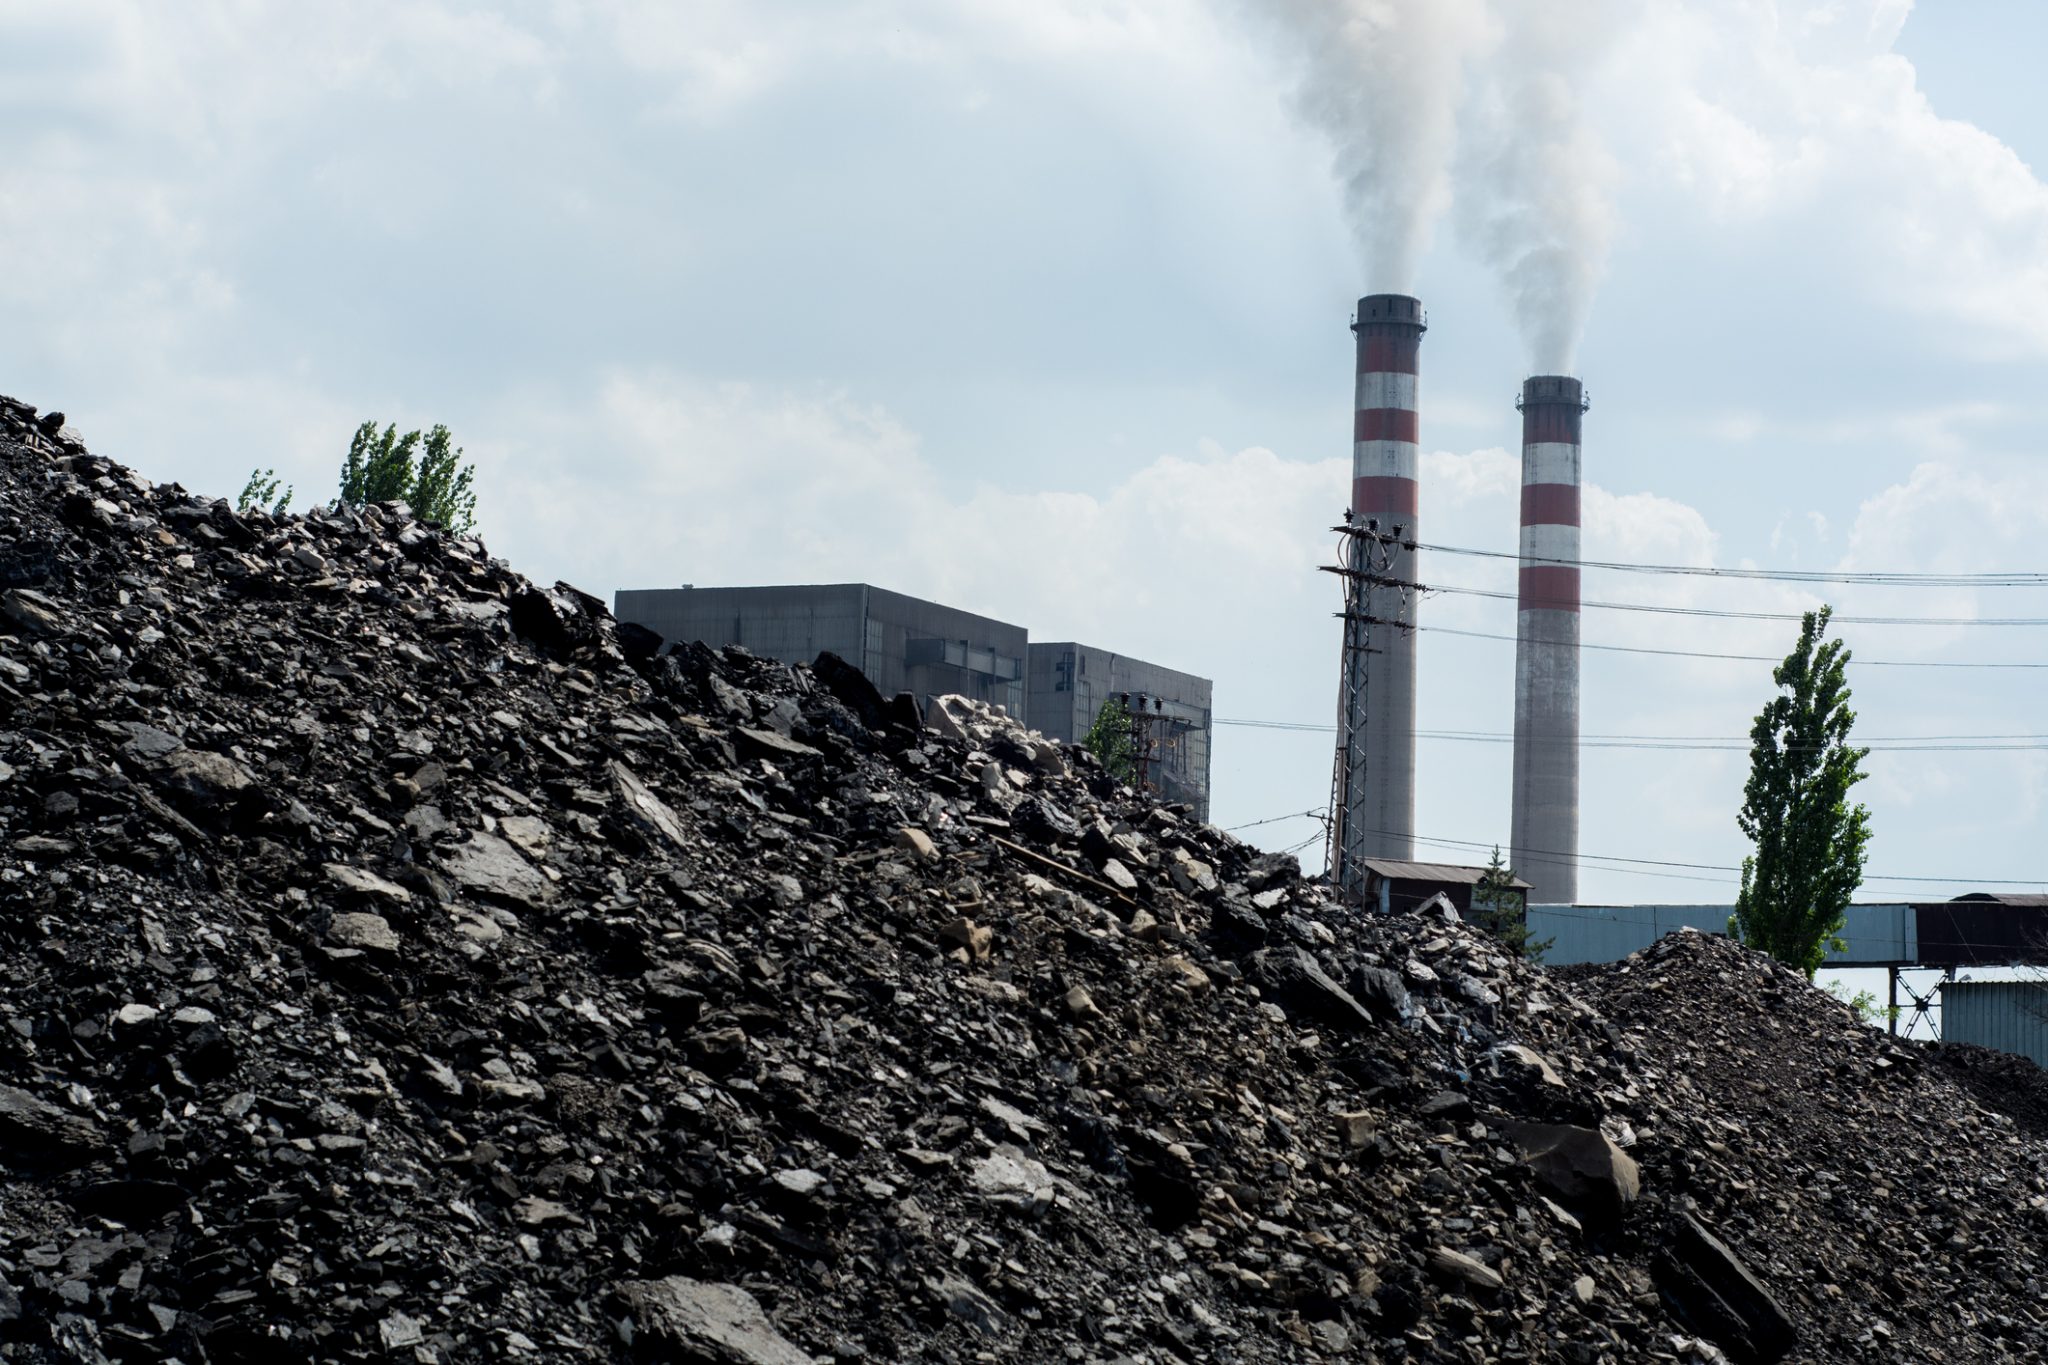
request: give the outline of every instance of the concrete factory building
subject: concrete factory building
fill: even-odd
[[[908,691],[922,700],[932,695],[957,694],[1006,707],[1014,716],[1026,713],[1026,628],[865,584],[849,584],[620,590],[615,597],[614,614],[674,641],[698,641],[714,648],[737,644],[757,655],[789,663],[808,663],[828,650],[859,666],[885,696]]]
[[[1126,699],[1139,728],[1139,759],[1145,780],[1169,800],[1191,803],[1200,818],[1208,819],[1212,683],[1206,679],[1077,642],[1050,642],[1029,645],[1026,724],[1049,737],[1076,743],[1087,735],[1103,706],[1114,697]]]
[[[933,695],[958,694],[1000,706],[1048,736],[1072,742],[1085,736],[1101,708],[1110,698],[1126,694],[1134,714],[1141,714],[1141,775],[1169,800],[1187,802],[1202,820],[1208,819],[1212,720],[1210,680],[1072,641],[1030,645],[1027,628],[866,584],[849,584],[620,590],[615,594],[614,614],[674,641],[699,641],[713,648],[737,644],[758,655],[790,663],[808,663],[828,650],[858,665],[886,696],[908,691],[922,703]]]

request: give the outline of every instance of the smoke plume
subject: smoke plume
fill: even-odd
[[[1451,200],[1450,176],[1464,64],[1485,33],[1485,0],[1264,0],[1304,63],[1296,101],[1302,117],[1327,135],[1334,145],[1334,166],[1363,259],[1369,288],[1375,291],[1413,292],[1432,226]]]
[[[1454,202],[1461,238],[1499,275],[1537,372],[1567,372],[1605,261],[1613,221],[1607,191],[1610,161],[1583,118],[1580,88],[1620,17],[1609,0],[1253,0],[1279,22],[1301,63],[1298,111],[1334,143],[1334,163],[1365,269],[1364,289],[1415,292],[1420,261],[1435,223]]]
[[[1502,281],[1536,373],[1569,373],[1607,254],[1612,228],[1610,159],[1582,117],[1581,87],[1616,24],[1612,0],[1548,0],[1541,5],[1499,0],[1495,40],[1483,63],[1487,79],[1475,81],[1461,121],[1461,142],[1454,170],[1461,235]]]

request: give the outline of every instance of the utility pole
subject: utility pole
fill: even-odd
[[[1126,703],[1132,729],[1133,758],[1137,785],[1141,790],[1156,792],[1153,781],[1151,719],[1147,709],[1147,699],[1144,693],[1127,694]]]
[[[1410,621],[1376,616],[1373,611],[1373,589],[1397,589],[1399,616],[1406,617],[1412,602],[1407,593],[1420,587],[1392,576],[1402,549],[1403,526],[1383,527],[1377,518],[1356,519],[1347,511],[1343,525],[1333,528],[1344,537],[1343,568],[1325,567],[1344,578],[1344,633],[1340,681],[1340,724],[1334,765],[1328,857],[1329,872],[1339,888],[1356,900],[1363,900],[1366,881],[1365,856],[1378,832],[1368,814],[1370,789],[1365,736],[1372,656],[1384,651],[1373,644],[1375,627],[1410,630]]]

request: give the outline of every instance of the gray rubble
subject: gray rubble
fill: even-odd
[[[1717,940],[1683,934],[1616,968],[1546,975],[1460,923],[1348,910],[1295,865],[1116,786],[1090,761],[967,701],[882,698],[843,660],[801,669],[657,640],[566,584],[543,587],[392,505],[276,519],[148,480],[4,399],[0,408],[0,1359],[24,1361],[1392,1361],[2039,1360],[2044,1342],[2040,1258],[2048,1217],[2042,1088],[1994,1058],[1892,1043],[1787,971]]]

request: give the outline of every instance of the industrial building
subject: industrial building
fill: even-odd
[[[1547,966],[1560,966],[1617,961],[1682,928],[1725,935],[1735,906],[1722,904],[1578,905],[1530,904],[1526,919],[1532,938],[1552,943],[1542,959]],[[1828,955],[1826,965],[1832,968],[1918,963],[1920,955],[1917,906],[1860,904],[1849,907],[1842,935],[1846,947]]]
[[[1973,893],[1947,901],[1892,904],[1853,904],[1847,908],[1842,935],[1846,948],[1827,955],[1828,966],[1972,968],[2048,962],[2048,895]],[[1724,934],[1735,908],[1731,905],[1562,905],[1537,903],[1528,906],[1528,924],[1533,936],[1553,940],[1544,962],[1552,966],[1618,960],[1681,928]]]
[[[1849,905],[1845,914],[1841,947],[1826,954],[1824,968],[1874,968],[1887,970],[1894,1031],[1908,1032],[1923,1019],[1932,1027],[1936,990],[1919,990],[1901,973],[1934,970],[1951,977],[1960,970],[2048,965],[2048,894],[1972,893],[1942,902]],[[1525,918],[1532,939],[1551,941],[1542,961],[1549,966],[1617,961],[1682,928],[1724,934],[1735,909],[1732,905],[1637,905],[1617,906],[1530,904]],[[1939,1034],[1955,1041],[1982,1041],[1977,1037],[1954,1034],[1946,1010],[1947,992],[1962,983],[1949,979],[1938,984],[1944,1012]],[[1980,1003],[1985,1012],[2008,1007],[1988,995]],[[2014,1051],[1998,1042],[1982,1044]],[[2048,1037],[2048,1024],[2036,1028]]]
[[[1123,699],[1132,711],[1138,732],[1141,777],[1167,799],[1194,805],[1198,818],[1208,819],[1212,684],[1209,680],[1107,650],[1068,641],[1029,644],[1028,650],[1026,724],[1048,737],[1077,743],[1087,735],[1103,706],[1113,698]]]
[[[1365,903],[1376,906],[1381,913],[1399,913],[1413,910],[1440,894],[1465,918],[1472,917],[1475,889],[1490,871],[1486,867],[1424,863],[1383,859],[1366,859]],[[1523,879],[1511,876],[1511,886],[1525,901],[1531,885]]]
[[[857,664],[886,696],[908,691],[922,700],[932,695],[957,694],[1004,707],[1017,717],[1025,714],[1025,663],[1028,633],[1025,628],[865,584],[848,584],[619,590],[613,614],[676,641],[698,641],[714,648],[737,644],[758,655],[790,663],[809,663],[824,650]]]
[[[2048,984],[2040,981],[2000,981],[1954,980],[1943,982],[1939,988],[1942,1041],[1952,1043],[1966,1043],[2026,1057],[2039,1066],[2048,1067]]]
[[[1212,681],[1076,641],[1030,644],[1027,628],[866,584],[847,584],[619,590],[613,614],[674,641],[698,641],[715,648],[736,644],[758,655],[790,663],[808,663],[827,650],[858,665],[885,696],[908,691],[922,703],[935,695],[958,694],[995,705],[1052,738],[1076,743],[1087,734],[1102,706],[1113,697],[1125,697],[1139,720],[1141,778],[1169,800],[1188,803],[1204,821],[1209,814]]]

